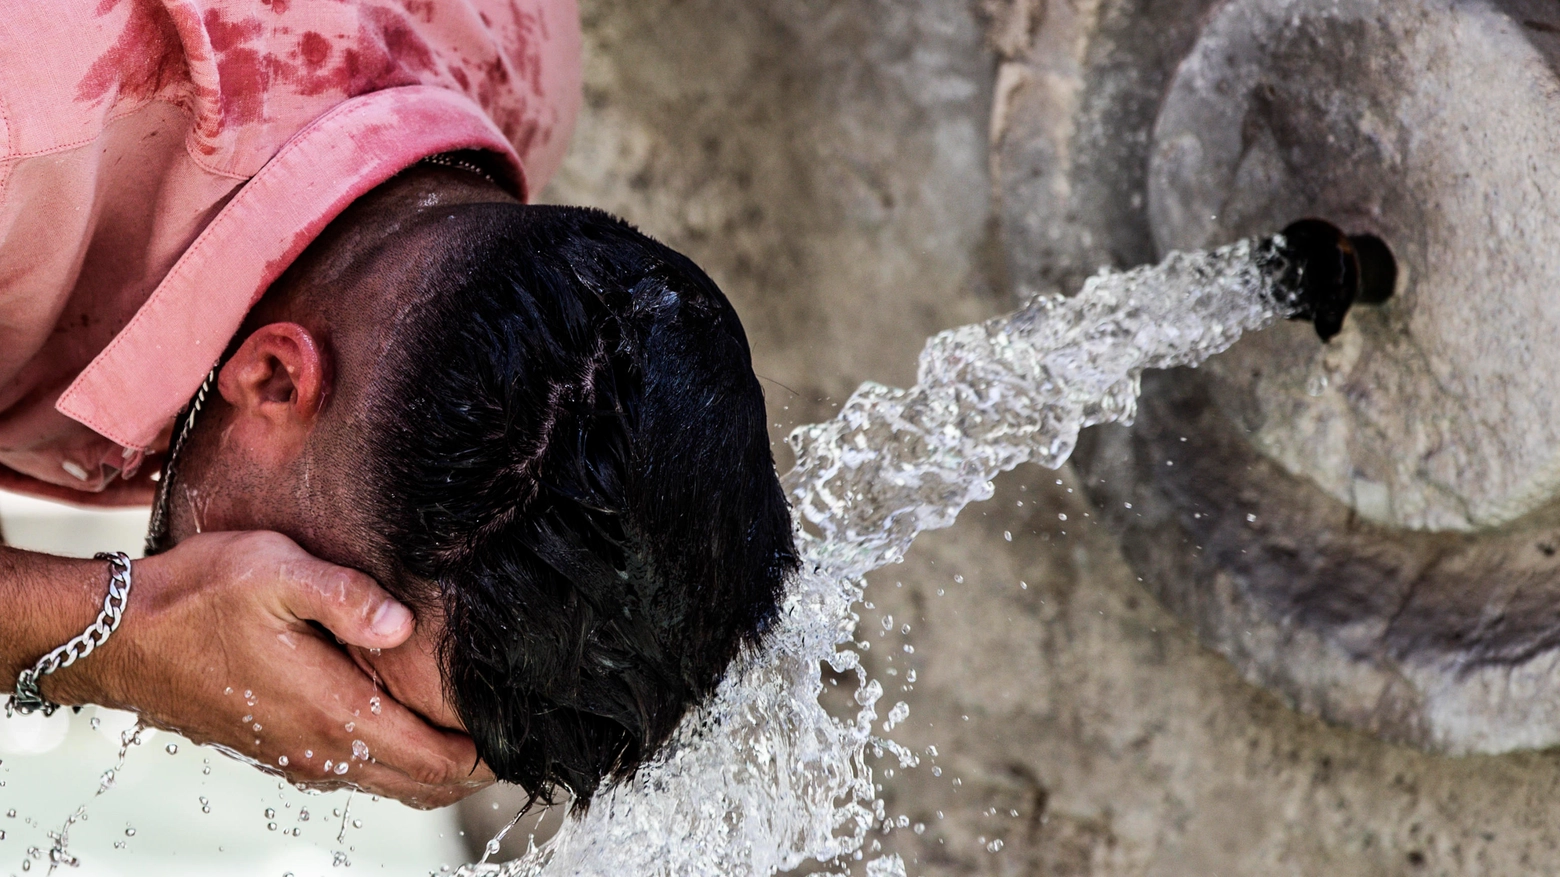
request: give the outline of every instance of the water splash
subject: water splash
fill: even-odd
[[[71,827],[87,818],[87,811],[90,804],[116,786],[119,775],[123,770],[129,751],[132,747],[141,745],[147,727],[138,717],[133,725],[120,733],[120,745],[114,765],[101,775],[98,787],[91,799],[69,815],[60,830],[47,832],[52,845],[47,853],[48,873],[52,875],[60,866],[79,867],[80,861],[69,849]],[[134,835],[133,828],[127,834]],[[23,870],[29,870],[25,862]]]
[[[1081,427],[1110,421],[1131,422],[1143,369],[1197,364],[1251,332],[1289,315],[1294,293],[1277,279],[1285,274],[1281,239],[1244,241],[1205,253],[1173,254],[1160,265],[1096,275],[1075,298],[1042,297],[1008,316],[943,332],[929,340],[920,357],[917,384],[909,390],[864,383],[830,422],[799,428],[790,438],[798,464],[784,479],[798,519],[805,569],[790,585],[778,628],[762,651],[737,659],[710,705],[687,718],[665,750],[630,781],[600,793],[585,818],[569,821],[551,841],[511,863],[465,866],[466,875],[767,875],[815,861],[838,862],[860,852],[868,831],[885,814],[866,755],[892,753],[904,767],[916,764],[915,755],[872,731],[882,686],[866,676],[852,642],[866,572],[902,559],[918,532],[949,526],[963,506],[993,495],[992,477],[1028,461],[1058,468],[1072,452]],[[820,704],[822,665],[857,677],[856,715],[836,720]],[[868,862],[868,874],[904,874],[897,856]]]

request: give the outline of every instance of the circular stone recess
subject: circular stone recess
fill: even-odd
[[[1159,248],[1199,247],[1276,229],[1309,214],[1388,241],[1407,279],[1384,305],[1351,310],[1340,335],[1322,346],[1310,325],[1292,323],[1254,334],[1202,368],[1145,373],[1137,424],[1085,431],[1075,458],[1091,495],[1146,587],[1252,680],[1302,711],[1435,752],[1493,752],[1560,746],[1560,503],[1552,499],[1556,481],[1553,384],[1560,337],[1551,278],[1558,278],[1552,149],[1559,150],[1560,5],[1522,0],[1396,0],[1390,3],[1307,0],[1229,0],[1204,17],[1205,28],[1183,46],[1154,123],[1146,181],[1148,224]]]
[[[1302,216],[1324,217],[1353,233],[1377,234],[1391,246],[1401,266],[1399,292],[1381,308],[1356,307],[1333,342],[1319,346],[1309,325],[1291,324],[1249,337],[1207,366],[1215,401],[1264,455],[1376,523],[1421,531],[1468,531],[1505,524],[1550,502],[1560,484],[1560,255],[1560,83],[1538,47],[1557,41],[1551,8],[1504,12],[1485,2],[1338,0],[1233,0],[1216,10],[1176,74],[1156,121],[1148,183],[1150,223],[1160,253],[1215,245],[1273,231]]]

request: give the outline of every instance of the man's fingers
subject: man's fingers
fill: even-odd
[[[293,583],[287,608],[299,618],[319,622],[344,642],[366,648],[389,649],[400,645],[410,637],[414,629],[413,616],[409,609],[394,599],[370,577],[360,572],[303,555],[287,562],[285,573]]]
[[[399,773],[414,785],[431,787],[485,785],[493,780],[492,773],[479,763],[474,742],[463,733],[436,728],[376,686],[344,653],[321,645],[313,685],[298,692],[320,707],[322,723],[309,734],[316,739],[335,739],[339,742],[334,751],[315,751],[315,764],[322,764],[324,758],[333,758],[338,765],[345,759],[350,766],[344,780],[358,782],[353,773],[372,764]],[[367,761],[353,743],[360,742],[367,748]]]
[[[380,703],[380,713],[369,722],[358,724],[370,753],[375,762],[395,770],[418,784],[429,786],[457,785],[474,782],[484,785],[492,779],[491,773],[479,761],[474,743],[465,734],[435,728],[395,700],[385,696]]]
[[[370,764],[348,782],[336,780],[302,780],[308,787],[324,790],[343,788],[355,788],[372,794],[390,798],[419,809],[435,809],[455,803],[491,784],[486,782],[452,786],[433,787],[420,784],[405,775],[381,765]]]

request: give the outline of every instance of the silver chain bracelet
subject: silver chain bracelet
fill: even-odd
[[[45,655],[32,667],[19,673],[14,693],[5,705],[7,718],[16,713],[26,715],[41,710],[45,716],[52,715],[60,706],[47,700],[41,694],[39,686],[42,677],[70,665],[87,656],[104,643],[120,624],[132,584],[131,559],[123,552],[95,554],[96,559],[108,561],[110,569],[110,584],[101,611],[94,623],[81,634]]]

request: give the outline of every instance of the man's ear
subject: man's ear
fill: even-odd
[[[237,415],[270,433],[268,439],[302,442],[314,425],[329,391],[329,371],[324,346],[310,331],[297,323],[282,322],[264,325],[250,334],[220,372],[217,386],[222,397],[236,409]]]

